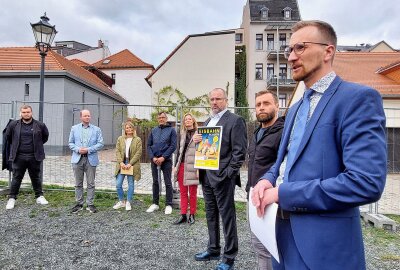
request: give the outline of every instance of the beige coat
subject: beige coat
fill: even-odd
[[[195,154],[195,144],[192,139],[191,139],[186,151],[185,156],[184,167],[184,171],[183,182],[184,186],[197,185],[199,184],[198,171],[198,170],[194,168]],[[184,149],[186,137],[186,131],[182,133],[181,134],[180,142],[179,157],[177,158],[177,162],[175,166],[175,171],[176,175],[178,173],[182,158],[182,153]]]
[[[136,136],[134,136],[131,143],[130,147],[129,154],[130,159],[129,162],[133,167],[133,172],[134,180],[138,181],[141,177],[141,172],[140,161],[142,153],[142,142],[140,138]],[[125,157],[125,149],[126,145],[125,144],[126,136],[122,135],[124,136],[120,136],[117,140],[116,147],[116,162],[115,175],[119,174],[120,168],[120,163],[124,161]]]

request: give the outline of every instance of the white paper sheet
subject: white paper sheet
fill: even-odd
[[[276,239],[275,225],[278,206],[276,203],[274,203],[266,207],[264,216],[261,218],[257,216],[257,212],[256,207],[252,203],[250,199],[249,204],[249,219],[251,231],[255,234],[260,241],[267,249],[275,259],[279,263],[279,256]],[[251,198],[253,191],[253,187],[250,190],[249,198]]]

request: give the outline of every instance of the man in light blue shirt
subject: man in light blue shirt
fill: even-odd
[[[101,129],[98,127],[90,123],[91,115],[89,110],[81,110],[80,115],[81,123],[72,126],[69,138],[69,147],[72,151],[71,163],[72,163],[75,179],[75,189],[76,205],[72,208],[71,213],[77,213],[83,209],[84,199],[84,193],[83,186],[84,174],[86,174],[87,184],[87,210],[94,214],[97,211],[94,205],[95,181],[96,166],[99,164],[98,151],[102,149],[104,145]]]

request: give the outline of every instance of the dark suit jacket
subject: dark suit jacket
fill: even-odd
[[[286,181],[279,186],[279,203],[282,209],[292,212],[290,219],[292,232],[299,252],[310,269],[365,269],[365,262],[360,220],[359,206],[377,201],[383,192],[386,178],[386,161],[385,117],[381,95],[376,91],[368,87],[343,81],[340,77],[336,77],[319,102],[307,126],[289,174],[289,182]],[[262,178],[268,179],[274,186],[282,162],[285,156],[295,116],[301,101],[291,108],[288,112],[276,163]]]
[[[236,185],[241,186],[240,177],[240,168],[245,159],[247,144],[247,131],[245,122],[243,118],[228,111],[226,111],[215,126],[222,126],[222,137],[220,155],[220,159],[219,170],[199,170],[200,183],[206,175],[212,187],[214,187],[219,183],[225,180],[232,179],[230,180],[235,181]],[[210,120],[208,118],[204,124],[206,126]]]

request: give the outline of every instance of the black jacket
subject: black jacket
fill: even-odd
[[[220,152],[219,170],[209,170],[199,169],[199,178],[200,182],[204,181],[206,175],[211,186],[215,187],[220,183],[226,180],[234,182],[237,186],[241,187],[240,174],[240,169],[246,157],[247,139],[246,124],[243,118],[227,110],[221,117],[215,126],[222,126],[222,137],[220,140],[221,145]],[[210,120],[210,117],[205,121],[204,126],[207,126]]]
[[[257,144],[256,140],[256,136],[261,126],[260,126],[255,130],[253,138],[252,137],[250,141],[248,150],[249,154],[248,171],[248,181],[246,187],[246,191],[249,192],[250,188],[255,186],[258,182],[261,176],[270,169],[270,167],[274,164],[276,160],[282,133],[284,125],[284,117],[279,117],[276,121],[263,135],[261,139]]]
[[[9,161],[10,149],[10,144],[7,139],[6,133],[8,126],[9,128],[10,123],[13,123],[14,120],[10,119],[3,131],[2,150],[2,170],[6,169],[10,171],[12,170],[12,165]]]
[[[33,136],[34,156],[37,161],[43,161],[45,158],[45,156],[43,144],[47,142],[49,135],[48,129],[45,124],[38,121],[32,118],[33,124]],[[7,141],[11,146],[10,150],[9,161],[13,161],[16,157],[19,146],[20,140],[21,125],[22,119],[14,121],[9,124],[6,132]]]

